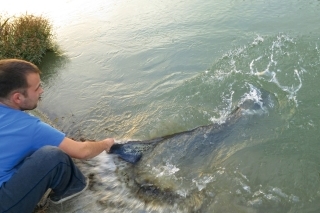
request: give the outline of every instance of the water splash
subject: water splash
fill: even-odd
[[[193,181],[194,185],[195,183],[199,191],[202,191],[205,187],[206,189],[206,186],[207,184],[212,182],[215,181],[215,177],[210,175],[205,175],[205,176],[197,178],[192,179],[192,183]]]
[[[172,176],[181,169],[178,168],[174,165],[170,164],[169,160],[168,162],[167,160],[166,165],[162,166],[155,168],[157,167],[152,167],[152,171],[156,176],[157,177],[165,177],[163,176],[168,177]]]
[[[284,34],[279,34],[273,42],[267,52],[265,50],[265,54],[257,57],[251,60],[250,65],[250,70],[249,74],[257,76],[259,79],[267,81],[276,85],[282,91],[287,93],[288,100],[293,100],[297,107],[298,106],[297,93],[301,89],[302,85],[302,81],[301,76],[306,70],[298,65],[300,60],[301,60],[301,56],[291,49],[291,48],[296,46],[296,41],[288,36]],[[297,63],[289,66],[285,60],[287,57],[291,64],[293,60],[288,58],[295,58],[298,59],[292,63]],[[267,63],[263,69],[260,65]],[[264,42],[264,39],[258,39],[259,41]],[[256,42],[252,42],[256,45],[259,44]],[[300,71],[299,69],[293,67],[300,67]],[[290,73],[290,69],[292,70]]]

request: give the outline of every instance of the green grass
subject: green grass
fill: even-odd
[[[47,51],[55,51],[55,46],[53,40],[52,26],[48,20],[44,18],[26,14],[18,17],[14,17],[6,18],[0,14],[0,59],[9,58],[14,58],[23,59],[32,62],[36,64],[40,64],[42,58]]]

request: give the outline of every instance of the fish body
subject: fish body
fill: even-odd
[[[275,96],[261,90],[253,90],[252,95],[246,96],[238,102],[238,105],[227,115],[221,117],[218,122],[203,126],[200,126],[193,129],[145,141],[129,141],[125,143],[116,143],[111,148],[110,153],[115,154],[125,161],[130,162],[132,166],[119,167],[117,173],[122,181],[125,182],[135,195],[147,202],[163,204],[184,206],[188,209],[199,209],[203,203],[206,196],[206,190],[201,189],[214,180],[214,171],[221,172],[219,166],[227,156],[238,150],[243,145],[243,140],[247,141],[245,134],[245,130],[260,122],[258,117],[267,114],[269,109],[277,106]]]

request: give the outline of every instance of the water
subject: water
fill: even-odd
[[[118,141],[133,139],[145,140],[192,129],[198,126],[223,122],[227,114],[244,99],[255,98],[259,91],[266,90],[275,97],[275,104],[262,114],[249,115],[248,122],[239,126],[213,151],[197,157],[189,164],[185,161],[175,161],[178,157],[193,154],[180,143],[162,146],[145,156],[138,165],[134,167],[104,153],[91,160],[77,162],[85,174],[93,176],[94,183],[87,192],[78,198],[60,206],[50,206],[48,212],[273,212],[318,212],[320,208],[320,178],[318,130],[320,123],[319,113],[320,108],[318,83],[320,58],[319,49],[319,1],[303,1],[299,0],[285,1],[240,1],[234,0],[218,1],[165,1],[152,2],[144,0],[130,1],[97,1],[93,4],[89,1],[60,1],[51,2],[30,1],[26,3],[17,1],[2,6],[0,10],[13,14],[22,13],[42,14],[52,20],[57,41],[64,52],[62,56],[48,55],[41,64],[45,93],[38,110],[53,124],[74,138],[101,139],[114,136]],[[139,180],[147,180],[156,186],[162,186],[159,191],[151,192],[137,188]]]

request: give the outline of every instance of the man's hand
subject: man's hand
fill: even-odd
[[[104,150],[108,153],[109,152],[111,147],[114,143],[114,139],[112,138],[107,138],[102,141],[106,142],[106,147],[108,147]]]

